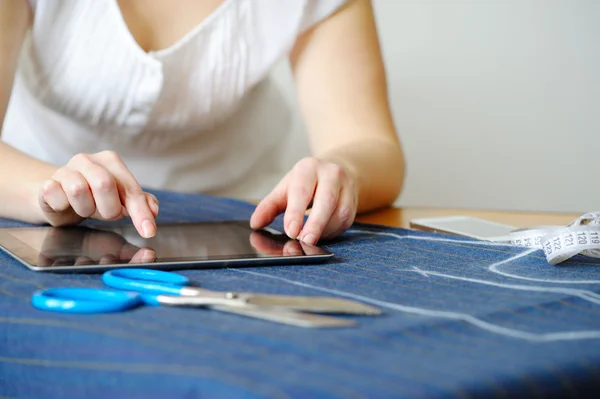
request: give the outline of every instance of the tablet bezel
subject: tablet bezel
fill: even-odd
[[[0,228],[0,248],[8,255],[32,271],[43,272],[73,273],[100,272],[117,268],[140,267],[167,270],[196,269],[212,269],[221,268],[311,264],[324,262],[334,257],[333,253],[319,246],[311,246],[300,241],[297,241],[303,249],[303,255],[277,255],[257,254],[231,255],[207,259],[191,258],[134,263],[119,263],[76,265],[44,266],[37,266],[40,252],[14,236],[11,232],[21,229],[48,229],[48,226],[25,226],[23,227],[10,227]],[[248,223],[238,220],[222,221],[190,222],[180,223],[158,223],[158,230],[161,226],[170,225],[219,224],[228,223]],[[282,234],[278,231],[268,228],[255,230],[248,228],[249,232],[256,231],[271,234]],[[111,225],[99,226],[91,225],[86,227],[102,229]],[[124,225],[114,225],[114,227],[121,227]]]

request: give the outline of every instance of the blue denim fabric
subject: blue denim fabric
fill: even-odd
[[[358,317],[359,327],[330,330],[301,329],[209,310],[157,307],[144,307],[119,314],[99,315],[67,315],[38,311],[31,306],[30,295],[39,288],[66,286],[103,287],[99,275],[32,273],[4,253],[0,253],[0,396],[27,398],[117,398],[220,398],[399,397],[408,398],[600,397],[600,262],[579,256],[560,266],[549,266],[540,250],[529,253],[524,249],[391,228],[357,224],[343,236],[324,245],[337,256],[325,264],[180,271],[209,288],[307,295],[339,295],[381,306],[385,313],[377,318]],[[159,192],[162,222],[232,219],[248,219],[254,206],[230,199]],[[1,221],[0,226],[14,226],[20,223]],[[272,226],[281,229],[281,217]]]

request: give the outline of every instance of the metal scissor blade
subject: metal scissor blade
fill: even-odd
[[[268,295],[243,293],[239,296],[244,298],[248,304],[259,306],[263,306],[285,308],[293,310],[317,313],[368,315],[379,315],[382,313],[380,309],[373,306],[367,305],[356,301],[339,298],[319,296],[299,296],[277,295]]]
[[[149,298],[145,298],[146,302],[150,304],[161,305],[207,307],[214,310],[222,311],[280,323],[302,327],[324,328],[325,327],[345,327],[357,324],[352,320],[332,317],[328,316],[305,313],[279,307],[260,306],[249,304],[243,300],[235,299],[214,298],[200,297],[184,297],[160,295],[154,301]]]
[[[317,328],[347,327],[356,325],[356,321],[341,318],[297,312],[278,308],[272,308],[253,306],[227,306],[217,305],[215,306],[210,306],[211,309],[270,321],[300,327]]]
[[[152,295],[143,295],[143,298],[146,303],[152,305],[186,306],[197,307],[206,307],[214,305],[241,306],[245,306],[247,302],[236,299],[230,299],[225,297],[219,298],[220,297],[200,296],[182,296],[160,295],[156,296]]]

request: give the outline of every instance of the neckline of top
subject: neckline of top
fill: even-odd
[[[118,28],[126,39],[127,43],[140,58],[144,61],[154,63],[158,62],[157,57],[166,56],[176,51],[188,43],[202,31],[211,26],[225,10],[235,3],[233,2],[241,0],[225,0],[203,20],[174,43],[167,47],[154,51],[146,51],[141,47],[129,29],[123,15],[117,0],[113,0],[109,2],[111,5],[111,11],[114,12],[118,20]]]

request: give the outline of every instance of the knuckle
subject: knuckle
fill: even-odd
[[[316,170],[318,167],[320,163],[316,158],[310,157],[305,157],[300,160],[296,165],[296,169],[301,171],[312,170]]]
[[[293,195],[302,200],[307,200],[312,197],[312,191],[305,185],[300,184],[295,187],[294,193]]]
[[[126,208],[135,205],[137,210],[141,209],[150,211],[147,198],[141,188],[132,187],[126,189],[124,198],[123,198]]]
[[[98,153],[99,157],[108,161],[116,161],[120,162],[121,160],[119,156],[115,151],[109,150],[105,150]]]
[[[108,192],[112,190],[114,183],[113,179],[106,171],[99,172],[101,171],[95,173],[90,182],[89,181],[90,185],[94,191]]]
[[[344,168],[337,164],[333,163],[330,163],[327,168],[327,172],[338,179],[339,180],[343,180],[346,176],[346,172]]]
[[[86,189],[86,185],[81,181],[76,181],[68,185],[67,190],[73,197],[80,197],[84,194]]]
[[[131,187],[127,189],[127,193],[128,197],[129,197],[136,200],[145,199],[145,195],[141,187],[137,186],[138,187]]]
[[[343,222],[348,221],[346,220],[350,219],[350,210],[348,207],[344,207],[340,209],[339,214],[339,219]]]
[[[85,165],[93,162],[90,154],[84,153],[78,153],[72,157],[68,163],[70,165]]]
[[[333,192],[329,191],[321,196],[320,197],[318,202],[322,205],[330,209],[334,208],[337,206],[338,198]]]

